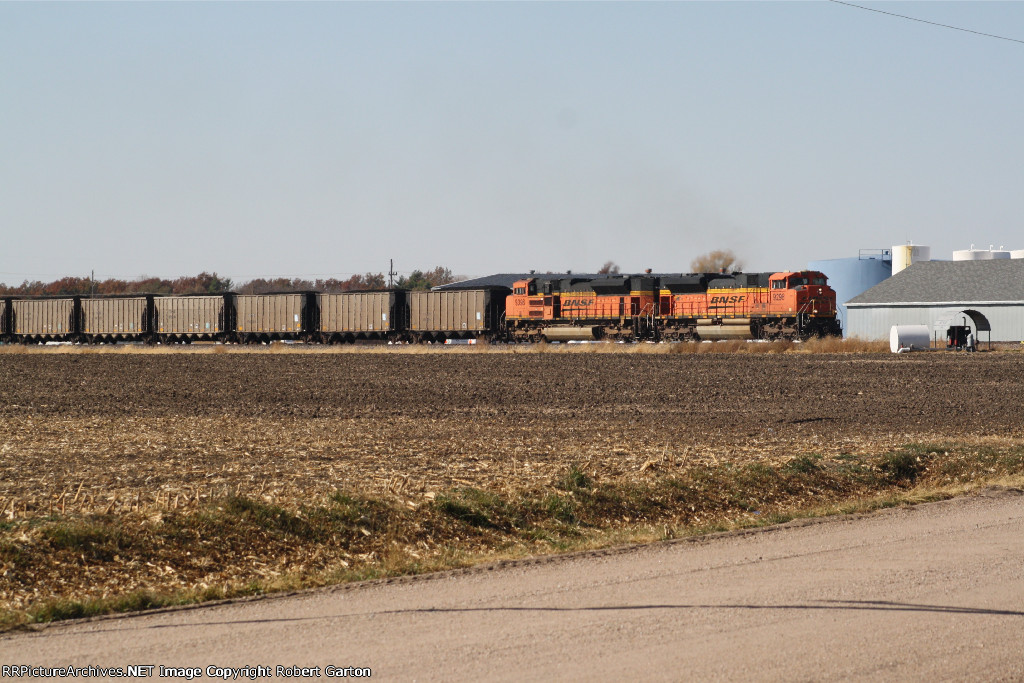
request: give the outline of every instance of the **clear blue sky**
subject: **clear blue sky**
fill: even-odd
[[[329,276],[386,271],[391,257],[399,271],[444,265],[466,276],[530,270],[593,270],[611,258],[625,270],[687,271],[692,258],[714,248],[733,248],[750,270],[781,270],[912,240],[942,259],[972,243],[1024,249],[1024,44],[988,38],[826,2],[518,3],[0,3],[0,282],[96,273],[97,277],[174,276],[213,271],[242,280],[263,276]],[[1024,41],[1024,2],[911,2],[862,5]]]

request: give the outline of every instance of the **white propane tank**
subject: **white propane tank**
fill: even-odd
[[[895,325],[891,327],[890,338],[890,348],[893,353],[921,350],[926,350],[930,348],[930,335],[928,325]]]

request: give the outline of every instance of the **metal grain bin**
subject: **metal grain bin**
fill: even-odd
[[[119,297],[87,298],[81,300],[82,333],[88,338],[103,338],[111,340],[136,338],[148,334],[150,330],[150,313],[153,296],[142,296],[140,297]]]
[[[236,300],[237,332],[242,338],[275,339],[294,339],[305,335],[312,327],[312,312],[315,302],[311,304],[312,295],[308,293],[288,293],[282,294],[237,295]]]
[[[377,292],[357,292],[322,294],[317,295],[320,320],[320,330],[323,335],[335,335],[341,333],[370,336],[383,336],[398,329],[396,306],[399,302],[401,293],[393,291],[381,291]]]
[[[409,331],[416,333],[444,333],[444,336],[479,335],[496,331],[508,290],[490,289],[469,290],[413,291],[408,293]]]
[[[229,330],[229,308],[224,295],[212,296],[176,296],[156,297],[154,303],[154,328],[158,336],[184,338],[213,338]]]
[[[15,339],[24,341],[39,340],[71,340],[77,332],[76,325],[78,302],[77,298],[54,298],[50,299],[16,299],[11,302],[11,331]]]

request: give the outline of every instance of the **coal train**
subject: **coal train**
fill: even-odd
[[[313,343],[393,342],[416,343],[462,340],[497,342],[609,341],[688,341],[731,339],[800,339],[842,334],[836,315],[836,295],[820,271],[766,273],[705,273],[680,275],[528,276],[508,287],[450,288],[428,291],[387,290],[334,293],[307,292],[165,296],[156,295],[81,297],[5,297],[0,300],[0,341],[7,343],[188,343],[206,341],[247,344],[289,340]]]

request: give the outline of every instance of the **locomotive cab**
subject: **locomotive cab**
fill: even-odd
[[[545,317],[545,296],[538,292],[538,281],[534,278],[514,282],[512,294],[506,298],[506,317],[507,321],[536,319]],[[550,300],[550,293],[546,298]]]
[[[836,295],[834,290],[828,286],[827,277],[822,273],[817,271],[782,272],[773,275],[770,280],[771,301],[772,313],[795,317],[799,328],[804,334],[840,334],[839,325],[836,319]]]
[[[513,295],[524,296],[535,296],[537,292],[536,279],[530,279],[528,280],[519,281],[514,284],[513,291]]]
[[[797,290],[797,299],[800,310],[813,317],[830,316],[834,317],[836,313],[836,296],[834,291],[827,283],[827,278],[823,273],[812,271],[806,271],[792,275],[790,279],[790,287]]]

